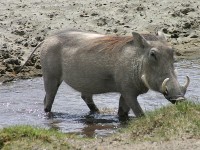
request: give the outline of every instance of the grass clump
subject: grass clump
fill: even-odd
[[[11,149],[16,149],[14,150],[21,149],[19,150],[28,149],[46,149],[50,150],[59,149],[70,149],[71,147],[65,140],[67,136],[67,135],[64,134],[57,131],[51,130],[47,130],[33,127],[29,126],[13,126],[15,127],[10,127],[0,130],[0,149],[6,149],[4,150]]]
[[[136,119],[131,122],[128,129],[131,134],[131,138],[134,140],[139,141],[143,141],[147,140],[154,141],[168,140],[176,138],[199,138],[200,136],[200,105],[190,102],[183,102],[176,105],[172,105],[161,108],[156,110],[152,112],[148,112],[145,116],[146,117],[138,118]]]

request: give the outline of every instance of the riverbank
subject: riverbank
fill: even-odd
[[[143,0],[141,1],[137,0],[133,2],[128,0],[116,0],[114,1],[110,0],[92,1],[88,0],[84,1],[75,0],[71,1],[57,0],[50,2],[46,0],[35,0],[34,2],[30,0],[23,0],[19,1],[11,0],[4,2],[0,2],[0,11],[1,9],[0,21],[0,82],[6,82],[18,78],[27,78],[35,76],[41,76],[41,69],[39,56],[37,52],[24,69],[17,75],[13,72],[18,69],[26,60],[28,56],[34,48],[50,34],[58,30],[69,28],[73,28],[105,34],[130,35],[132,31],[153,33],[157,30],[162,30],[168,38],[168,41],[174,46],[178,59],[194,59],[200,57],[200,17],[200,11],[199,10],[200,2],[195,0],[179,0],[175,1],[171,0],[166,1],[164,0],[148,1]]]
[[[195,150],[199,149],[200,145],[199,139],[200,137],[200,105],[192,103],[184,102],[186,103],[180,103],[177,105],[173,105],[169,106],[147,113],[145,117],[139,118],[132,120],[126,128],[120,129],[120,131],[113,135],[109,137],[97,138],[81,138],[75,135],[66,134],[62,133],[52,130],[48,130],[26,126],[21,126],[5,128],[0,130],[0,148],[3,149],[32,149],[66,149],[89,150],[87,149],[100,150],[102,149],[107,150],[112,149],[116,150],[127,149],[146,150],[144,149],[153,150],[170,150],[172,149],[177,150],[181,149],[186,150],[188,149]]]

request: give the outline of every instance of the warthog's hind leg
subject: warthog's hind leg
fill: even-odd
[[[81,96],[81,97],[85,102],[89,108],[91,113],[99,113],[99,109],[97,107],[94,103],[92,96],[92,95],[82,93]]]
[[[44,100],[44,111],[47,112],[51,112],[52,105],[54,101],[55,96],[57,92],[59,85],[60,87],[61,82],[57,80],[53,79],[49,80],[48,80],[45,82],[44,83],[46,94]]]

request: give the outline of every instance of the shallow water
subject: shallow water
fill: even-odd
[[[85,136],[104,136],[112,133],[122,126],[118,119],[117,114],[119,94],[112,93],[97,95],[93,98],[95,102],[101,111],[101,114],[95,115],[88,115],[89,110],[84,102],[80,97],[80,93],[75,91],[68,86],[64,82],[60,87],[54,102],[52,111],[54,112],[51,118],[45,116],[43,109],[43,101],[45,93],[43,87],[43,82],[42,78],[33,78],[35,79],[22,80],[0,85],[0,128],[5,127],[13,125],[17,125],[21,124],[30,125],[48,128],[52,128],[68,133],[76,133]],[[188,98],[198,102],[200,93],[200,63],[197,59],[193,61],[181,61],[176,64],[178,72],[178,77],[181,83],[185,83],[185,76],[189,74],[191,81],[186,96]],[[138,98],[143,110],[152,110],[159,107],[170,104],[161,94],[151,91],[147,93],[142,95]]]

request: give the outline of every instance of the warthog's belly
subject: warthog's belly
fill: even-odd
[[[85,53],[77,52],[74,54],[70,54],[71,50],[71,49],[67,52],[63,53],[62,66],[62,77],[65,82],[73,88],[78,91],[87,93],[96,94],[110,92],[116,92],[116,84],[113,76],[113,64],[109,63],[109,59],[105,56],[101,54]]]
[[[94,73],[88,74],[78,73],[78,70],[77,73],[73,72],[69,73],[67,73],[63,76],[63,80],[70,86],[76,90],[80,92],[93,94],[97,94],[109,92],[117,92],[116,84],[112,77],[106,76],[98,76]]]

